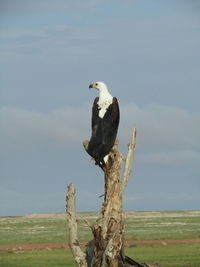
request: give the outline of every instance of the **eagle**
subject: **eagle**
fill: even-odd
[[[96,97],[93,104],[92,113],[92,133],[87,149],[88,154],[95,160],[95,164],[104,167],[108,159],[108,155],[110,152],[115,142],[117,134],[120,116],[119,106],[117,98],[112,96],[109,92],[106,84],[102,82],[96,82],[89,85],[89,88],[96,88],[99,92],[99,97]]]

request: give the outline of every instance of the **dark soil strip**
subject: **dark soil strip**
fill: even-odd
[[[68,249],[69,247],[67,243],[39,243],[37,244],[25,244],[5,245],[0,245],[0,251],[18,251],[37,250],[49,250],[61,248],[65,248]],[[159,244],[163,245],[181,243],[200,243],[200,239],[185,239],[181,240],[153,240],[133,241],[126,241],[125,244],[126,247],[133,247],[139,245],[152,245]],[[86,242],[82,243],[79,244],[83,247],[86,245]]]

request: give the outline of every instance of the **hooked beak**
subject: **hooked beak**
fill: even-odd
[[[94,84],[90,84],[89,86],[90,90],[92,88],[94,88]]]

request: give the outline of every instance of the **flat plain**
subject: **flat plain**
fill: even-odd
[[[183,266],[200,267],[200,211],[147,211],[145,212],[125,212],[126,223],[125,226],[126,254],[131,257],[141,262],[158,263],[162,266]],[[0,266],[70,266],[76,266],[69,250],[61,247],[58,249],[52,249],[50,245],[46,247],[42,250],[37,248],[37,244],[49,244],[53,243],[60,244],[66,244],[68,235],[67,218],[66,214],[56,213],[58,214],[30,214],[25,216],[15,217],[0,217],[0,261]],[[86,242],[92,239],[92,235],[87,223],[93,223],[97,218],[98,214],[93,212],[83,212],[77,214],[79,229],[79,242]],[[22,244],[32,244],[32,250],[28,251],[19,246]],[[182,242],[172,244],[170,241],[181,240]],[[148,245],[139,241],[151,241]],[[5,250],[1,249],[5,245],[9,247]],[[155,242],[160,240],[159,244]]]

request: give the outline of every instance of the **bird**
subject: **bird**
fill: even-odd
[[[115,142],[117,134],[119,123],[120,117],[120,113],[118,99],[110,94],[107,85],[103,82],[95,82],[91,84],[90,83],[89,88],[96,88],[99,92],[99,96],[94,99],[92,110],[92,132],[90,140],[88,144],[87,151],[90,156],[95,159],[95,164],[101,166],[99,167],[104,167],[108,159],[108,155],[110,152]]]

